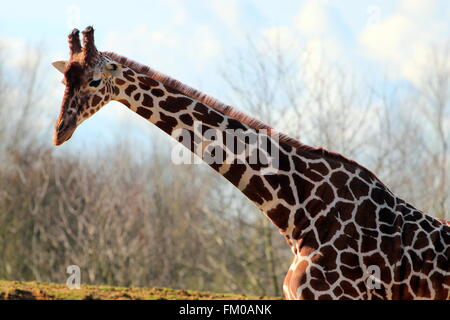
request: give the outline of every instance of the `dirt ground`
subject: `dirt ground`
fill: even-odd
[[[272,297],[262,297],[225,293],[204,292],[188,290],[179,290],[164,288],[133,288],[106,286],[102,286],[82,285],[80,289],[68,289],[65,284],[33,282],[7,281],[0,281],[0,300],[176,300],[180,299],[195,300],[256,300],[281,299]]]

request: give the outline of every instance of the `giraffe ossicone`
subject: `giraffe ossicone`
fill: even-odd
[[[287,299],[450,299],[450,227],[448,222],[436,219],[420,211],[396,196],[370,171],[357,163],[338,154],[319,148],[309,147],[276,131],[268,126],[172,78],[115,53],[98,51],[94,45],[94,28],[88,27],[83,33],[83,46],[76,28],[69,36],[70,60],[54,62],[54,67],[64,74],[65,91],[54,133],[54,144],[60,145],[69,139],[80,124],[112,100],[118,101],[176,139],[189,151],[211,161],[205,162],[247,196],[275,225],[286,239],[295,256],[284,281],[283,290]],[[265,149],[248,138],[257,135],[270,141]],[[231,138],[235,143],[217,143],[225,141],[239,130],[244,133]]]

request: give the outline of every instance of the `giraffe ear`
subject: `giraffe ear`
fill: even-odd
[[[113,62],[109,63],[107,63],[104,70],[108,73],[114,77],[121,75],[121,69],[122,69],[120,64]]]
[[[62,73],[64,73],[66,65],[67,65],[67,61],[56,61],[51,64],[56,68],[56,69]]]

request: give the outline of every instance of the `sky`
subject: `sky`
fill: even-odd
[[[113,51],[148,65],[219,99],[227,103],[227,94],[219,70],[226,56],[245,49],[249,38],[255,41],[281,41],[282,45],[294,45],[310,50],[315,58],[312,63],[323,64],[325,60],[337,62],[350,72],[377,78],[387,77],[391,83],[404,82],[413,86],[418,83],[427,64],[427,53],[431,45],[443,46],[450,38],[450,2],[445,0],[362,1],[354,0],[219,0],[83,1],[29,1],[18,0],[3,2],[0,14],[0,45],[10,48],[10,65],[18,64],[29,46],[38,44],[45,49],[44,62],[49,68],[45,75],[45,80],[51,88],[45,108],[56,118],[64,89],[60,82],[61,76],[49,66],[52,61],[66,59],[68,55],[67,35],[73,27],[83,29],[88,25],[94,25],[97,48],[102,51]],[[108,132],[119,123],[130,123],[137,127],[146,125],[142,119],[113,103],[111,107],[104,108],[80,127],[74,137],[78,136],[78,144],[92,143],[92,134],[109,136]],[[70,148],[67,143],[62,148]]]

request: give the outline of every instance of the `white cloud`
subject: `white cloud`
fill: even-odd
[[[345,45],[336,30],[342,27],[334,18],[330,10],[331,6],[330,2],[326,0],[312,1],[314,0],[307,0],[300,8],[298,13],[290,23],[292,24],[280,25],[263,30],[263,37],[270,43],[274,45],[278,45],[280,49],[294,49],[301,53],[299,60],[300,72],[307,81],[311,77],[315,77],[316,72],[320,70],[332,70],[335,68],[327,68],[337,62],[341,66],[345,66],[346,70],[355,69],[345,47]]]
[[[155,50],[155,46],[157,49],[162,48],[169,49],[174,47],[177,43],[178,38],[167,31],[161,30],[150,29],[148,25],[142,24],[135,27],[131,32],[117,31],[112,31],[107,34],[104,45],[105,49],[125,55],[130,55],[136,54],[140,56],[150,54]]]
[[[360,43],[367,56],[379,63],[386,65],[391,72],[389,75],[394,78],[406,79],[414,83],[419,83],[427,66],[429,50],[432,46],[441,44],[444,39],[442,38],[444,30],[450,30],[450,24],[446,21],[439,21],[436,17],[436,7],[435,2],[417,0],[412,1],[403,1],[398,7],[396,12],[375,24],[367,26],[361,33],[359,37]]]
[[[411,16],[423,17],[427,17],[432,16],[435,12],[437,8],[438,0],[401,0],[400,5],[400,11]]]
[[[0,48],[7,48],[10,50],[17,50],[22,49],[25,45],[24,41],[20,39],[14,38],[5,37],[1,37],[0,40]]]
[[[27,63],[31,65],[35,63],[39,57],[35,48],[31,47],[25,41],[21,39],[8,37],[0,37],[0,48],[6,56],[8,60],[8,66],[14,68],[25,66],[23,65]]]
[[[202,62],[206,59],[210,59],[218,55],[221,50],[221,45],[219,41],[211,31],[206,26],[202,26],[195,29],[191,42],[192,41],[197,42],[199,46],[192,51],[192,56],[197,56]]]
[[[321,0],[317,1],[308,0],[305,4],[301,9],[299,13],[295,19],[295,23],[296,27],[301,33],[313,36],[321,35],[325,33],[329,30],[329,17],[327,17],[326,8],[328,4],[328,1]]]
[[[188,61],[196,63],[200,65],[205,63],[205,59],[210,59],[217,55],[221,50],[222,45],[217,37],[207,26],[201,25],[193,26],[184,32],[172,29],[151,29],[148,25],[142,24],[135,28],[130,32],[111,32],[106,36],[105,47],[120,54],[128,56],[137,59],[141,57],[160,59],[166,57],[170,66],[177,60],[184,64]]]
[[[299,45],[299,40],[298,35],[293,28],[286,26],[275,26],[262,30],[262,35],[269,43],[273,44],[277,44],[281,46],[281,49],[288,49],[293,46]]]
[[[185,3],[177,0],[165,0],[164,2],[165,4],[170,6],[170,10],[172,13],[171,19],[171,23],[175,25],[181,25],[186,22],[186,19],[188,15],[188,11],[186,7],[185,8]]]
[[[369,70],[376,72],[375,77],[385,76],[378,70],[388,70],[391,79],[398,79],[407,80],[414,84],[419,82],[428,68],[429,52],[433,45],[439,46],[450,39],[450,22],[443,13],[445,5],[442,1],[432,0],[402,0],[392,9],[387,11],[386,6],[377,5],[376,19],[371,19],[370,23],[364,23],[363,17],[368,13],[363,4],[354,9],[362,15],[358,18],[356,14],[348,15],[344,21],[339,13],[346,9],[338,3],[325,0],[319,1],[305,0],[292,22],[269,27],[262,31],[264,38],[285,48],[293,47],[304,48],[308,54],[311,64],[306,68],[313,70],[336,62],[347,71],[362,72]]]
[[[335,64],[336,63],[340,66],[346,66],[345,70],[349,72],[355,66],[351,66],[346,59],[346,56],[343,48],[337,42],[332,39],[320,39],[316,38],[307,42],[303,55],[303,62],[301,66],[301,72],[303,72],[306,81],[317,81],[317,72],[327,72],[331,78],[336,71]]]
[[[223,22],[233,31],[240,34],[239,21],[239,17],[238,13],[239,11],[238,4],[237,0],[225,0],[227,1],[219,0],[210,0],[210,4],[214,12],[219,18]]]

